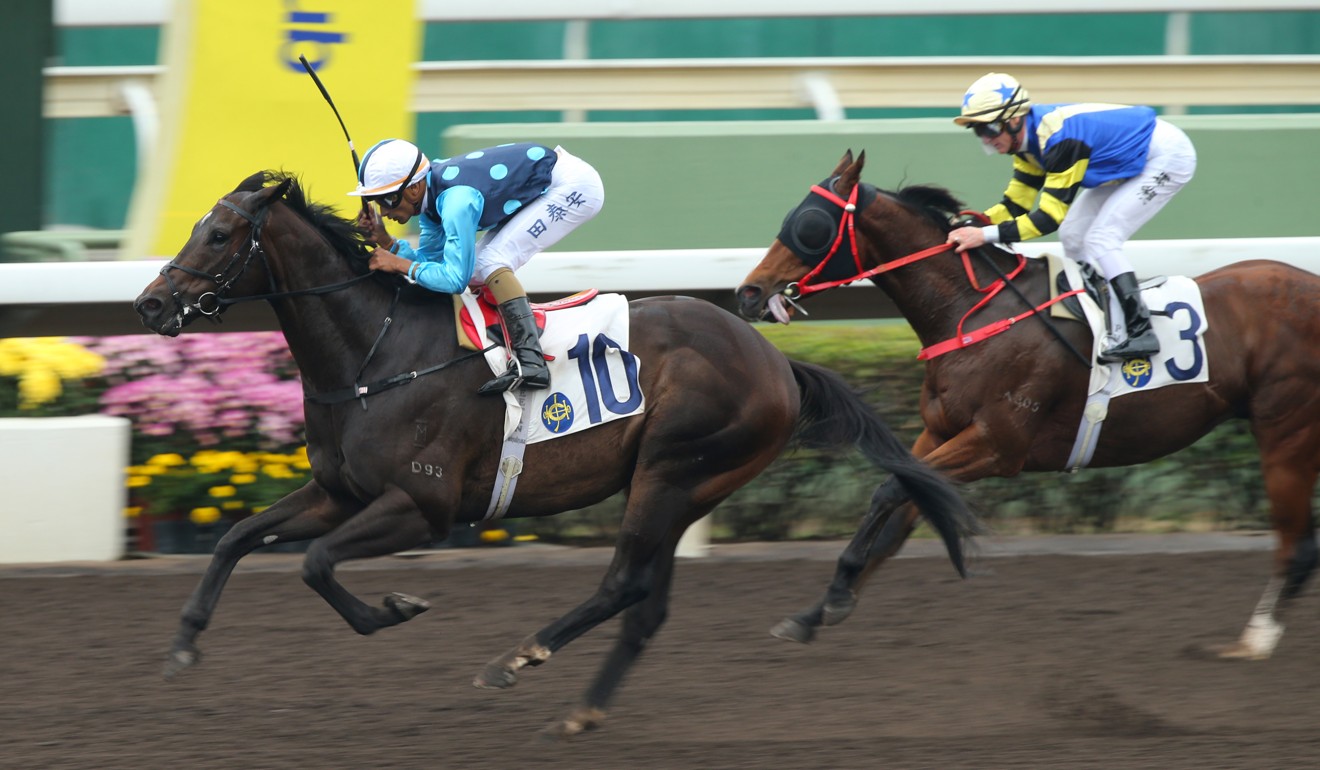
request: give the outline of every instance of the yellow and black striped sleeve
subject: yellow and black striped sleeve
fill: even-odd
[[[1062,223],[1070,206],[1078,194],[1090,160],[1091,148],[1083,142],[1073,139],[1068,139],[1051,146],[1044,156],[1043,169],[1015,156],[1015,175],[1004,200],[989,212],[992,223],[999,224],[1000,241],[1006,243],[1025,241],[1055,232]],[[1038,172],[1039,206],[1034,210],[1026,210],[1032,201],[1023,206],[1020,198],[1011,201],[1018,209],[1009,208],[1010,196],[1019,178],[1019,163]],[[1003,212],[997,221],[992,212],[1001,207]]]
[[[1045,171],[1023,155],[1015,155],[1013,162],[1013,175],[1001,201],[985,212],[993,224],[1001,224],[1027,213],[1034,206],[1037,195],[1045,182]]]

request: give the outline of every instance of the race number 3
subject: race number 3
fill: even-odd
[[[624,415],[633,412],[641,403],[642,395],[638,379],[638,366],[636,357],[604,334],[597,334],[593,342],[589,342],[587,334],[580,334],[577,342],[569,351],[569,357],[577,362],[584,393],[586,397],[589,421],[594,424],[600,422],[602,417],[601,407],[615,414]],[[610,351],[616,353],[623,366],[626,389],[626,396],[622,401],[616,396],[617,391],[609,365]]]
[[[1192,306],[1185,302],[1169,302],[1164,311],[1172,321],[1178,313],[1186,313],[1186,326],[1177,330],[1179,339],[1191,344],[1192,360],[1189,366],[1184,368],[1175,363],[1176,352],[1171,351],[1166,366],[1167,372],[1174,381],[1184,381],[1193,379],[1199,375],[1204,365],[1204,353],[1199,337],[1202,325],[1201,317]]]

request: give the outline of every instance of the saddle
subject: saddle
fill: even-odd
[[[507,345],[496,302],[483,285],[476,293],[476,305],[479,309],[482,317],[479,322],[472,318],[472,314],[460,295],[454,295],[454,305],[457,318],[458,340],[461,347],[471,350],[481,350],[491,342],[501,346]],[[590,289],[547,303],[531,303],[538,332],[545,331],[546,313],[580,306],[598,297],[599,289]]]

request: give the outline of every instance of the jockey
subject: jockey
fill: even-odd
[[[972,129],[988,154],[1013,154],[1013,175],[1001,201],[985,212],[993,224],[983,227],[959,227],[947,236],[959,253],[989,243],[1016,243],[1058,231],[1066,256],[1095,268],[1109,281],[1125,319],[1126,338],[1100,353],[1100,360],[1110,362],[1150,357],[1159,351],[1159,342],[1151,327],[1149,311],[1140,295],[1134,269],[1122,252],[1123,244],[1160,210],[1193,177],[1197,155],[1188,137],[1177,127],[1158,118],[1151,107],[1108,104],[1063,104],[1033,105],[1026,89],[1013,76],[992,72],[975,81],[963,96],[961,114],[954,122]]]
[[[528,295],[513,273],[533,256],[556,243],[600,210],[605,196],[600,176],[592,166],[561,149],[530,143],[507,144],[430,162],[416,145],[400,139],[386,139],[369,148],[359,165],[357,189],[349,192],[379,206],[378,215],[368,206],[358,219],[358,226],[369,233],[369,242],[375,246],[369,262],[372,270],[401,274],[407,281],[437,292],[453,294],[484,284],[498,305],[511,350],[509,370],[480,387],[480,394],[500,394],[518,387],[548,388],[549,376]],[[385,232],[382,217],[403,224],[419,214],[420,233],[416,247]]]

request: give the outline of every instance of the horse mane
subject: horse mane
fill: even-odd
[[[336,252],[359,264],[368,257],[368,248],[364,240],[364,234],[354,221],[341,218],[327,205],[309,201],[297,175],[279,170],[263,170],[255,173],[245,179],[235,188],[234,192],[255,192],[267,186],[279,184],[287,180],[290,184],[282,199],[287,206],[320,232]]]
[[[921,215],[939,227],[942,232],[948,232],[950,228],[950,221],[966,208],[966,204],[945,188],[933,185],[913,185],[902,187],[896,192],[890,195],[906,207]]]

